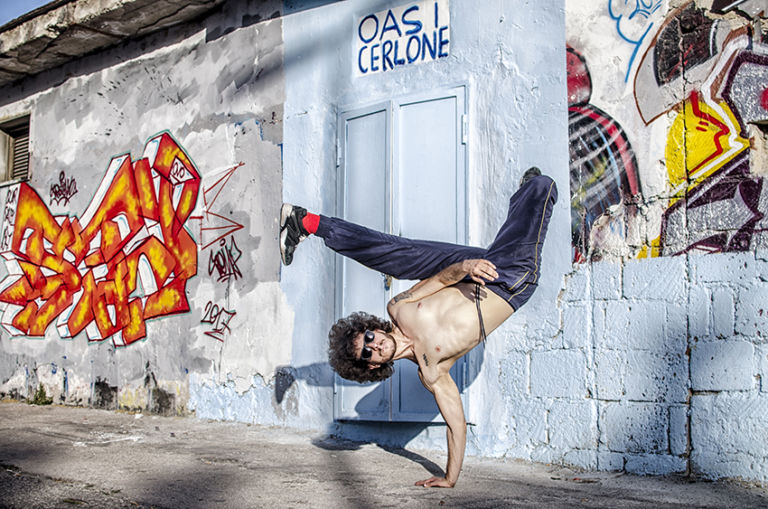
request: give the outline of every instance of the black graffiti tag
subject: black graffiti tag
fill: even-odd
[[[64,171],[61,171],[59,175],[59,183],[52,184],[50,190],[50,204],[55,202],[58,206],[62,200],[64,205],[67,205],[72,196],[74,196],[77,192],[77,185],[74,177],[67,179]]]
[[[204,315],[200,323],[207,323],[213,326],[211,330],[205,331],[205,334],[210,336],[222,342],[224,341],[224,336],[226,332],[231,332],[228,325],[232,318],[236,315],[236,311],[229,311],[209,301],[206,306]]]
[[[0,250],[5,251],[10,250],[15,224],[16,206],[18,198],[18,186],[8,190],[5,201],[3,217],[3,229],[0,238]]]
[[[209,259],[208,272],[210,276],[217,271],[219,282],[228,280],[231,278],[237,279],[243,276],[237,264],[242,255],[242,251],[237,247],[234,237],[231,235],[229,247],[226,244],[226,239],[221,239],[219,243],[221,247],[214,253],[209,253]]]

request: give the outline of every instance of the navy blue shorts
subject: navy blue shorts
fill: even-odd
[[[496,267],[500,278],[486,285],[489,289],[507,301],[514,310],[519,309],[532,295],[537,286],[540,272],[542,246],[554,205],[557,200],[557,189],[553,180],[546,176],[536,176],[520,188],[510,199],[507,217],[491,245],[486,249],[440,242],[410,239],[383,233],[337,218],[321,216],[316,235],[324,239],[325,244],[333,250],[370,268],[400,279],[422,280],[431,277],[449,265],[468,259],[484,258],[490,260]]]

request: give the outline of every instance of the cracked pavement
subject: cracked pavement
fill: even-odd
[[[217,508],[278,507],[356,508],[361,507],[580,507],[665,508],[768,507],[768,489],[734,482],[710,482],[678,477],[643,477],[607,472],[578,472],[566,468],[514,461],[468,457],[457,487],[451,490],[414,487],[413,482],[433,475],[445,459],[441,453],[380,447],[374,444],[336,440],[311,433],[239,423],[201,421],[192,417],[164,417],[61,406],[37,406],[2,401],[0,411],[0,507],[20,508],[83,507],[213,507]]]

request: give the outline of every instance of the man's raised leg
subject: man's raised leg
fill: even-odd
[[[380,232],[337,218],[320,215],[315,235],[322,238],[329,248],[370,268],[399,279],[424,279],[430,277],[449,265],[469,258],[482,258],[485,254],[485,249],[440,242],[410,239]],[[300,207],[287,206],[299,210],[295,213],[302,218],[295,221],[286,219],[284,227],[281,217],[281,243],[281,252],[290,251],[292,260],[293,251],[298,243],[310,233],[302,226],[302,220],[307,213]]]

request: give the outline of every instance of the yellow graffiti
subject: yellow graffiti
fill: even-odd
[[[718,102],[712,105],[702,100],[698,93],[693,92],[688,100],[684,101],[682,110],[678,113],[669,130],[665,153],[668,176],[672,189],[671,205],[680,199],[719,169],[749,147],[749,141],[739,135],[738,122],[726,102]]]

